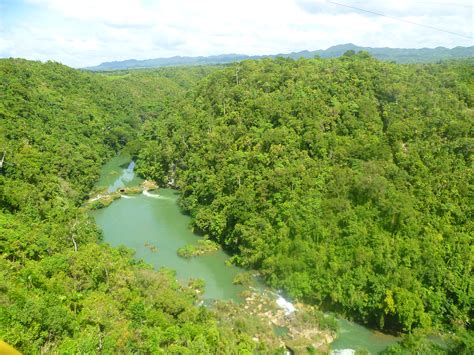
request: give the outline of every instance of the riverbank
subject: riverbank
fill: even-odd
[[[331,316],[326,315],[315,307],[301,303],[292,304],[279,295],[270,290],[246,291],[244,304],[240,310],[258,318],[267,323],[279,337],[285,348],[289,349],[294,353],[307,353],[308,349],[326,353],[330,350],[330,345],[336,337],[338,328],[336,320]]]
[[[190,227],[191,218],[183,214],[177,203],[179,193],[175,190],[160,187],[159,192],[151,192],[143,187],[143,181],[130,174],[129,164],[119,159],[115,160],[120,164],[113,170],[110,164],[105,171],[117,180],[109,179],[110,185],[108,189],[139,186],[142,193],[126,198],[127,194],[121,193],[108,207],[90,211],[103,232],[104,241],[114,246],[124,245],[134,250],[137,259],[141,259],[158,269],[163,267],[175,270],[177,279],[185,286],[192,280],[202,280],[203,290],[198,296],[206,304],[213,304],[214,312],[221,313],[217,305],[226,304],[232,312],[228,314],[222,313],[222,317],[250,327],[257,340],[273,342],[278,347],[282,345],[295,350],[302,349],[306,346],[324,351],[331,349],[364,349],[374,354],[397,340],[373,337],[374,332],[362,326],[350,327],[352,323],[337,319],[341,329],[337,333],[318,324],[311,325],[311,321],[332,319],[315,308],[313,309],[325,318],[304,315],[313,314],[302,309],[309,305],[291,304],[262,285],[261,290],[268,290],[274,299],[265,300],[254,294],[251,288],[249,294],[249,275],[252,282],[257,281],[249,272],[228,263],[229,257],[222,249],[189,258],[178,257],[177,251],[187,245],[198,246],[201,239],[193,233]],[[291,308],[289,304],[299,310],[291,316],[286,314]],[[309,323],[297,324],[301,318],[309,317]],[[277,300],[285,307],[279,307]],[[122,179],[125,173],[128,180]],[[235,318],[240,314],[244,315],[240,318]]]
[[[94,210],[103,208],[107,207],[114,201],[122,197],[125,198],[135,195],[143,193],[149,193],[149,191],[153,191],[158,189],[158,185],[151,181],[146,180],[140,184],[140,186],[123,187],[116,189],[118,190],[111,191],[104,189],[100,192],[95,194],[95,195],[85,202],[84,207],[90,210]]]

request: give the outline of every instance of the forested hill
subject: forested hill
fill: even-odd
[[[144,128],[145,147],[139,153],[138,167],[142,174],[163,184],[175,177],[183,194],[181,205],[193,218],[195,228],[223,245],[234,254],[233,261],[240,265],[259,269],[270,284],[285,290],[295,298],[326,306],[383,329],[410,331],[416,328],[471,329],[473,286],[472,161],[474,111],[473,60],[435,65],[399,65],[378,61],[364,54],[349,54],[337,59],[287,59],[247,61],[212,73],[198,84],[189,100],[180,104],[176,112],[163,114]]]
[[[303,58],[312,58],[316,56],[323,58],[328,58],[339,57],[349,50],[357,52],[362,51],[366,51],[376,58],[381,60],[398,62],[399,63],[413,63],[436,62],[442,60],[465,58],[474,56],[474,47],[457,47],[450,49],[444,47],[412,49],[394,48],[379,48],[363,47],[352,44],[343,44],[341,45],[333,46],[325,50],[305,51],[295,52],[283,54],[256,56],[252,56],[240,54],[227,54],[210,56],[190,57],[181,57],[177,56],[168,58],[161,58],[142,60],[131,59],[122,61],[104,62],[97,66],[85,68],[89,70],[100,71],[117,70],[139,68],[149,68],[169,66],[188,65],[198,65],[227,64],[249,59],[256,59],[281,57],[294,59]]]
[[[178,285],[171,270],[154,271],[148,266],[132,258],[132,252],[124,248],[114,249],[100,242],[101,235],[93,221],[80,207],[97,179],[102,164],[137,136],[147,102],[138,100],[137,87],[151,88],[145,84],[154,80],[155,89],[149,92],[158,100],[162,99],[161,88],[176,95],[180,92],[180,77],[171,73],[139,79],[143,85],[117,85],[112,79],[93,75],[50,62],[44,64],[22,60],[0,60],[0,159],[5,154],[0,173],[0,338],[26,354],[47,353],[156,353],[199,354],[266,351],[263,343],[256,343],[244,328],[245,320],[240,322],[241,332],[231,332],[232,325],[218,326],[215,316],[203,307],[196,307],[196,291],[192,285],[185,287]],[[187,81],[192,77],[190,70],[186,75]],[[172,84],[168,76],[175,78]]]
[[[16,59],[0,60],[0,159],[4,156],[0,169],[0,338],[26,353],[52,352],[57,353],[270,353],[276,349],[252,338],[262,328],[242,318],[223,322],[205,307],[197,307],[196,285],[179,286],[170,270],[155,271],[135,259],[129,250],[102,245],[100,231],[82,207],[103,163],[121,149],[135,156],[138,173],[164,186],[173,180],[182,194],[179,205],[192,216],[194,229],[223,245],[232,255],[233,263],[258,270],[269,284],[284,290],[295,299],[329,309],[383,330],[407,333],[405,342],[392,348],[390,353],[473,353],[474,345],[472,318],[473,284],[472,160],[474,113],[474,59],[439,63],[399,65],[377,60],[366,53],[348,52],[339,58],[249,60],[222,67],[185,67],[103,73],[86,72],[50,62],[44,64]],[[451,339],[444,350],[414,336],[441,331]]]

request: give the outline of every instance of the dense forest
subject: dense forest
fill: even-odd
[[[143,138],[146,143],[139,153],[138,165],[143,175],[164,184],[174,179],[182,193],[181,207],[193,216],[195,229],[224,245],[233,255],[234,263],[260,270],[270,284],[284,289],[296,298],[323,305],[382,329],[409,332],[415,328],[472,329],[472,189],[473,60],[437,65],[399,65],[377,61],[367,55],[348,52],[344,57],[337,59],[247,61],[215,72],[203,79],[187,97],[177,102],[177,110],[166,110],[155,120],[144,126]]]
[[[100,233],[94,223],[80,207],[98,176],[102,164],[137,135],[145,102],[134,104],[132,90],[125,91],[111,79],[92,75],[51,62],[44,64],[22,60],[0,60],[0,150],[5,153],[0,173],[0,338],[26,353],[117,353],[230,353],[234,351],[245,353],[265,349],[265,344],[255,344],[247,320],[237,320],[239,325],[218,326],[216,317],[204,307],[196,307],[196,293],[192,284],[188,288],[178,284],[171,270],[154,271],[142,262],[134,260],[132,252],[123,248],[115,249],[100,243]],[[163,88],[168,80],[163,76]]]
[[[128,71],[95,74],[71,69],[56,63],[42,63],[11,59],[0,61],[0,156],[5,156],[0,171],[0,338],[26,352],[110,352],[241,353],[268,350],[267,344],[256,344],[251,337],[255,330],[241,319],[229,325],[204,307],[197,307],[193,285],[179,286],[170,270],[155,271],[134,258],[130,250],[113,248],[100,243],[100,232],[81,206],[98,177],[102,163],[123,148],[136,157],[138,173],[163,185],[171,185],[181,191],[180,207],[192,216],[195,231],[209,237],[229,251],[235,264],[258,270],[271,286],[283,289],[295,299],[320,306],[381,329],[408,334],[404,342],[389,351],[396,353],[431,348],[413,335],[422,330],[455,333],[450,351],[470,353],[474,349],[473,328],[472,158],[474,111],[474,63],[472,59],[434,64],[403,65],[378,61],[366,53],[349,52],[337,59],[267,59],[220,66]]]

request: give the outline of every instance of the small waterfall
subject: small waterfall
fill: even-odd
[[[279,295],[276,301],[277,305],[284,310],[286,315],[288,315],[294,313],[296,309],[292,303],[288,301],[280,295]]]
[[[157,194],[153,194],[148,191],[149,190],[144,190],[143,192],[143,196],[144,195],[148,197],[157,198],[161,198],[161,196]]]
[[[109,193],[114,192],[121,188],[126,186],[126,185],[134,179],[135,175],[134,170],[136,164],[132,159],[126,169],[122,169],[122,172],[120,176],[115,180],[113,184],[108,187],[108,191]]]
[[[129,172],[133,172],[134,170],[134,168],[136,164],[133,160],[129,163],[129,167],[128,165],[127,170]]]
[[[144,190],[143,193],[145,196],[157,199],[173,201],[176,201],[173,198],[162,196],[158,194],[151,193],[147,190]]]
[[[353,355],[357,352],[353,349],[336,349],[331,351],[331,355]]]
[[[132,160],[129,164],[127,168],[128,169],[124,169],[122,174],[120,178],[123,184],[125,185],[125,183],[132,181],[135,176],[134,169],[136,163]]]

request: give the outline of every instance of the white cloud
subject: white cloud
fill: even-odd
[[[0,27],[0,56],[17,56],[40,60],[53,59],[72,66],[94,65],[103,61],[120,60],[133,58],[141,59],[181,55],[206,55],[228,53],[266,54],[326,48],[332,45],[351,42],[365,46],[422,47],[473,45],[472,40],[333,4],[320,0],[236,0],[228,1],[206,0],[197,1],[181,0],[140,1],[136,0],[27,0],[26,7],[35,12],[32,24],[20,17],[12,25]],[[426,2],[424,7],[417,1],[402,0],[384,1],[369,0],[361,1],[338,0],[338,2],[411,21],[468,35],[472,34],[472,13],[461,0],[457,0],[457,5],[449,6]]]
[[[28,0],[28,3],[45,6],[50,10],[57,11],[67,18],[88,21],[96,21],[113,26],[145,26],[151,23],[151,15],[143,6],[139,0],[83,0],[79,1],[69,0]]]

